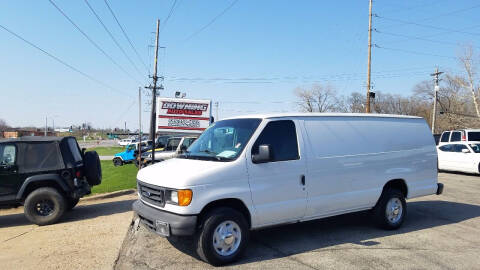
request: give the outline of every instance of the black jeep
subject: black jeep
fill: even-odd
[[[99,156],[95,151],[85,152],[79,148],[77,141],[74,137],[23,137],[16,139],[0,139],[0,207],[15,207],[24,204],[24,213],[31,222],[40,225],[46,225],[54,223],[62,216],[65,211],[73,208],[78,202],[81,197],[91,193],[91,186],[101,184],[102,174]]]

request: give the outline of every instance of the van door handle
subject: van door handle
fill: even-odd
[[[301,175],[301,183],[304,187],[305,185],[305,175]]]

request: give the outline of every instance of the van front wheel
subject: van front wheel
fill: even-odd
[[[404,221],[406,214],[407,209],[406,206],[406,202],[403,193],[396,189],[386,189],[382,194],[379,200],[373,210],[374,218],[377,224],[382,228],[392,230],[397,229],[401,226]]]
[[[201,259],[215,266],[218,266],[230,263],[236,261],[243,253],[247,244],[249,236],[249,229],[244,216],[236,210],[225,207],[218,208],[209,213],[204,220],[203,225],[197,236],[197,252]]]

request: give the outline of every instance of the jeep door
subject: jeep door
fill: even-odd
[[[247,149],[247,166],[252,198],[260,226],[292,221],[293,220],[300,220],[306,212],[307,196],[304,183],[305,166],[305,157],[301,155],[303,146],[300,132],[297,124],[291,120],[276,120],[267,123],[251,147]],[[258,154],[259,145],[270,145],[271,157],[269,162],[255,164],[252,160],[252,155]]]
[[[14,198],[18,189],[20,185],[19,180],[18,167],[16,162],[17,158],[17,147],[13,144],[0,144],[0,197],[5,199],[5,197],[10,197]]]

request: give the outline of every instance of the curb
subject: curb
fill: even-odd
[[[126,190],[119,191],[103,194],[95,195],[87,197],[81,199],[81,201],[91,201],[104,199],[113,198],[125,195],[134,194],[136,193],[136,189],[130,189]]]

